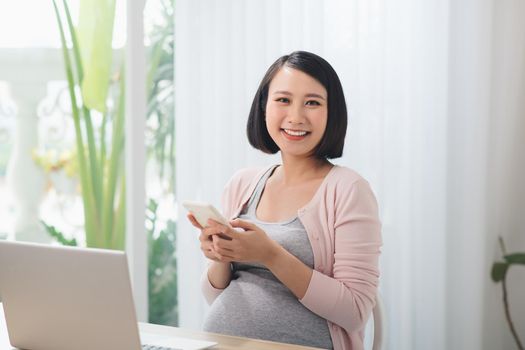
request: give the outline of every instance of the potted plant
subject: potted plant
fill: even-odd
[[[506,319],[511,332],[519,350],[523,350],[524,348],[515,327],[511,317],[508,297],[507,282],[506,284],[507,273],[510,267],[514,265],[525,265],[525,253],[522,252],[507,254],[503,239],[499,236],[499,241],[503,256],[503,261],[497,261],[493,263],[491,274],[492,280],[496,283],[501,282],[503,295],[503,301]]]

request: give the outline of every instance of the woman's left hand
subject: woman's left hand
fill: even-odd
[[[240,219],[236,219],[230,222],[231,228],[212,221],[209,222],[210,225],[216,225],[218,230],[231,239],[231,240],[221,238],[216,234],[213,238],[213,249],[218,260],[222,262],[253,262],[265,265],[278,253],[279,244],[267,236],[263,230],[253,223]],[[244,231],[235,230],[235,228],[242,228]]]

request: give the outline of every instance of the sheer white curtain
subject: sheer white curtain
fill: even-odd
[[[368,1],[246,1],[238,0],[208,1],[178,0],[176,10],[176,66],[177,195],[179,199],[201,199],[218,205],[223,186],[233,172],[241,167],[279,162],[278,156],[269,157],[250,148],[245,137],[245,123],[253,95],[266,69],[277,57],[295,50],[313,51],[326,58],[340,75],[349,107],[349,124],[345,154],[337,163],[354,168],[371,182],[380,203],[384,239],[381,286],[389,318],[389,349],[491,349],[511,346],[502,312],[499,287],[489,281],[490,264],[499,254],[495,238],[498,233],[507,236],[507,246],[525,249],[523,209],[524,187],[520,180],[525,166],[525,105],[523,97],[525,92],[525,12],[520,1],[466,0],[458,3],[436,0]],[[206,308],[199,291],[199,276],[204,266],[195,233],[184,219],[182,207],[179,211],[178,240],[181,326],[200,328]],[[525,306],[516,296],[525,289],[522,282],[511,284],[511,303],[518,311]],[[511,280],[518,280],[520,271],[511,271]],[[517,324],[524,324],[523,315],[515,314]]]
[[[509,252],[525,250],[525,223],[523,212],[525,205],[525,186],[522,179],[525,165],[525,2],[513,0],[499,1],[461,1],[451,7],[450,26],[449,101],[447,153],[448,178],[447,185],[447,283],[446,287],[448,348],[479,349],[510,349],[515,347],[504,318],[500,285],[493,284],[489,277],[492,261],[501,257],[496,235],[503,235]],[[522,339],[525,335],[525,299],[525,270],[513,268],[509,273],[511,312]]]

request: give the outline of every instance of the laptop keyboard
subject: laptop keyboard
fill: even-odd
[[[142,346],[142,350],[183,350],[183,349],[168,347],[159,346],[153,345],[149,345],[145,344],[143,345]]]

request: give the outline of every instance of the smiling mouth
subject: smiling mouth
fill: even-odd
[[[294,130],[288,129],[284,129],[284,128],[280,130],[284,131],[287,134],[291,136],[300,137],[307,135],[310,132],[304,131]]]

